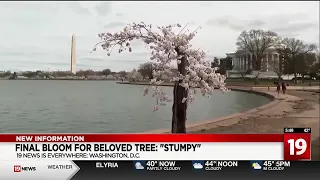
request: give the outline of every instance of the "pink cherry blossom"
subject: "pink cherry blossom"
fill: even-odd
[[[153,109],[155,111],[159,110],[158,109],[158,105],[155,105]]]
[[[97,46],[101,46],[103,50],[107,51],[108,56],[117,45],[119,54],[125,51],[133,51],[130,41],[135,40],[142,40],[151,51],[150,60],[157,64],[158,68],[153,73],[154,78],[149,81],[151,85],[144,90],[144,95],[147,95],[151,86],[153,92],[151,95],[156,98],[156,105],[154,106],[154,110],[158,110],[158,104],[170,101],[169,97],[167,95],[159,86],[162,82],[162,75],[166,72],[171,71],[171,63],[176,62],[178,64],[182,63],[181,58],[187,58],[187,64],[185,65],[186,75],[183,75],[178,72],[171,80],[173,82],[179,82],[179,85],[188,90],[188,95],[181,100],[189,104],[195,100],[196,88],[200,88],[201,94],[205,97],[211,95],[215,88],[219,88],[222,92],[227,91],[227,89],[224,82],[226,77],[216,72],[217,68],[211,68],[210,63],[205,60],[205,52],[199,49],[193,49],[190,43],[198,31],[189,31],[187,30],[179,24],[158,27],[154,28],[154,26],[145,24],[144,22],[127,25],[123,30],[117,33],[101,33],[97,36],[102,40],[94,46],[93,51],[95,51]]]

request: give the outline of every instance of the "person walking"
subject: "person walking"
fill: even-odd
[[[282,91],[284,95],[286,91],[286,85],[283,81],[282,84]]]
[[[280,91],[280,82],[278,82],[277,85],[277,92],[279,95]]]

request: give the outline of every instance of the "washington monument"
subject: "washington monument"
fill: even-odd
[[[75,36],[73,33],[72,37],[71,52],[71,72],[74,74],[76,74],[76,53],[75,40]]]

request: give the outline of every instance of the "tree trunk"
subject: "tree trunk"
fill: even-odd
[[[256,85],[259,84],[260,71],[257,71],[257,75],[255,75],[255,80],[254,84]]]
[[[282,75],[278,75],[278,82],[282,81]]]
[[[186,112],[187,108],[187,104],[186,102],[182,103],[182,99],[187,96],[187,90],[185,90],[185,88],[179,85],[179,82],[176,82],[174,86],[174,92],[173,90],[174,95],[174,99],[172,109],[172,133],[186,133],[186,119],[187,114]]]
[[[247,56],[247,61],[248,59],[247,64],[248,68],[246,69],[250,69],[248,70],[252,71],[251,66],[252,56]]]
[[[254,82],[255,85],[259,84],[259,78],[260,77],[256,76]]]
[[[244,80],[245,82],[245,75],[247,75],[243,72],[240,73],[242,74],[240,74],[243,82]]]
[[[171,132],[174,133],[186,133],[186,128],[187,110],[187,102],[185,101],[184,103],[182,102],[183,98],[186,98],[188,94],[188,90],[178,84],[182,82],[180,80],[179,82],[175,82],[173,93],[173,98],[172,115],[172,128]],[[181,62],[178,66],[178,72],[183,75],[186,75],[186,70],[185,68],[187,64],[187,57],[183,56],[181,60]],[[184,54],[180,54],[178,49],[176,49],[177,53],[182,55]]]
[[[297,72],[296,67],[296,59],[294,54],[292,54],[293,67],[294,79],[294,84],[297,84],[297,73],[296,70]]]
[[[150,70],[148,75],[149,77],[149,79],[153,79],[153,66],[154,65],[150,64]]]
[[[256,64],[256,69],[257,71],[261,71],[262,67],[261,66],[263,58],[264,57],[257,57]]]
[[[294,72],[294,84],[297,84],[297,74],[298,73]]]

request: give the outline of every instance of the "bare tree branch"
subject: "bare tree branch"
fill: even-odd
[[[252,54],[254,58],[252,63],[253,69],[253,70],[258,71],[262,70],[261,69],[261,62],[263,58],[264,54],[268,48],[273,47],[277,45],[279,41],[279,39],[278,35],[274,32],[270,31],[266,31],[259,29],[258,30],[242,31],[238,38],[236,45],[238,46],[238,50],[248,52]]]

